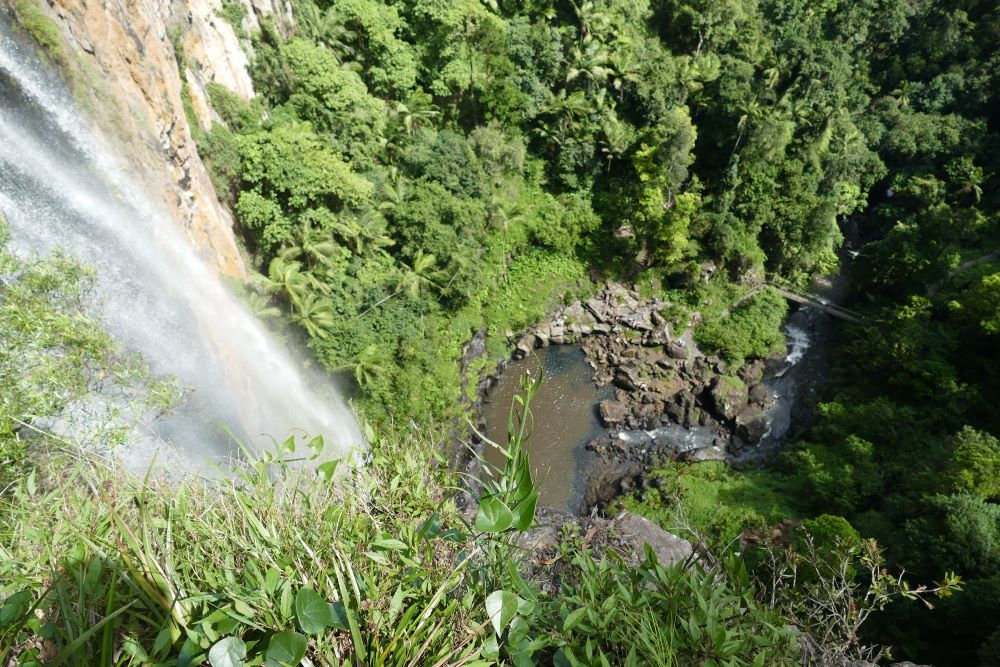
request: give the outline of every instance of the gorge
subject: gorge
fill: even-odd
[[[0,0],[0,666],[9,667],[420,665],[788,665],[1000,665],[1000,7],[986,0],[215,0]]]

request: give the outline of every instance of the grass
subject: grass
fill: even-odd
[[[735,471],[723,462],[715,461],[693,464],[669,463],[657,469],[653,475],[661,480],[660,488],[645,491],[642,500],[633,495],[620,500],[623,507],[649,518],[670,531],[685,534],[693,530],[695,534],[709,537],[718,547],[736,541],[745,529],[754,529],[774,524],[798,514],[784,487],[783,478],[767,470]]]
[[[735,665],[794,663],[793,633],[781,629],[780,615],[756,602],[752,583],[735,560],[707,568],[661,567],[651,555],[635,568],[616,557],[596,558],[578,537],[568,536],[559,546],[564,593],[548,596],[519,573],[521,533],[534,524],[536,494],[523,448],[525,421],[514,416],[506,470],[485,489],[474,517],[460,513],[452,501],[455,480],[428,443],[437,435],[414,431],[387,437],[368,431],[372,458],[364,470],[348,470],[329,480],[279,464],[245,463],[225,482],[141,480],[95,459],[70,453],[47,439],[34,443],[30,457],[20,457],[0,508],[0,662],[29,666],[182,665],[324,665],[687,664],[700,655]],[[524,412],[541,381],[525,381]]]

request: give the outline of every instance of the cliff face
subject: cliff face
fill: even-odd
[[[68,48],[76,54],[69,66],[77,98],[110,143],[152,195],[159,196],[170,213],[209,262],[225,275],[242,279],[247,274],[234,237],[231,218],[219,202],[206,169],[198,155],[184,110],[182,95],[185,78],[198,121],[207,128],[214,118],[206,91],[207,83],[219,83],[246,100],[254,95],[247,57],[233,27],[222,16],[222,0],[47,0],[29,0],[41,3],[62,31]],[[290,8],[280,0],[241,0],[243,11],[242,28],[249,31],[259,27],[260,17],[272,15],[277,26],[291,26]],[[178,63],[185,63],[183,78]],[[174,49],[183,49],[183,57]]]

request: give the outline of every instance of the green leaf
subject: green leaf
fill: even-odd
[[[383,538],[374,540],[371,544],[372,548],[403,551],[409,547],[403,542],[394,538]]]
[[[501,590],[497,590],[490,594],[486,599],[485,605],[488,616],[493,625],[497,635],[501,635],[506,627],[514,617],[516,613],[521,599],[513,593]]]
[[[538,491],[534,491],[526,498],[517,504],[513,510],[514,522],[514,526],[517,530],[524,531],[530,528],[534,519],[536,506],[539,495]]]
[[[510,509],[498,498],[490,496],[482,499],[474,522],[475,529],[481,532],[491,533],[504,531],[512,525],[514,517]]]
[[[247,648],[245,643],[237,637],[227,637],[218,641],[209,651],[209,661],[212,667],[242,667],[247,654]]]
[[[331,481],[334,477],[336,470],[340,463],[340,459],[336,459],[321,464],[317,466],[317,473],[326,481]]]
[[[304,656],[308,645],[306,637],[296,632],[285,631],[277,633],[271,636],[265,655],[266,667],[297,667]]]
[[[337,601],[330,604],[331,621],[330,625],[334,628],[341,630],[350,630],[350,625],[347,608],[342,601]]]
[[[563,632],[570,632],[580,621],[588,609],[585,607],[581,607],[568,614],[563,624]]]
[[[435,513],[428,519],[421,524],[418,530],[418,537],[429,540],[437,537],[441,531],[441,518],[439,514]]]
[[[318,634],[331,625],[333,621],[328,602],[310,587],[304,587],[298,591],[295,601],[296,618],[303,632],[307,634]]]
[[[309,440],[307,445],[312,452],[313,452],[314,456],[318,456],[322,453],[325,448],[325,444],[324,439],[322,435],[318,435]]]

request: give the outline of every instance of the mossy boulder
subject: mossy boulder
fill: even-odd
[[[748,400],[748,390],[746,384],[737,377],[721,375],[715,378],[710,387],[710,395],[712,407],[718,417],[727,421],[732,421],[746,408]]]

